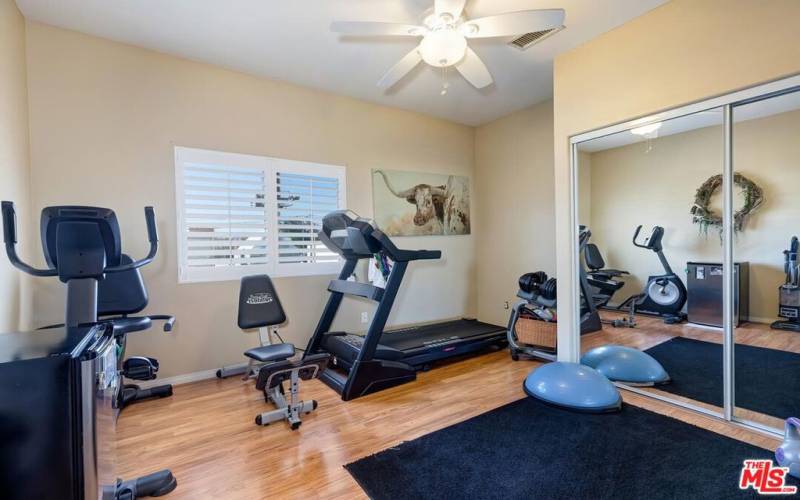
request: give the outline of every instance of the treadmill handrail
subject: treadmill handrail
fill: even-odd
[[[415,255],[413,260],[433,260],[440,259],[443,253],[439,250],[426,250],[422,249],[424,250],[408,251],[406,252],[413,252]]]
[[[397,248],[387,234],[379,229],[372,231],[372,237],[379,241],[385,253],[395,262],[407,262],[415,260],[433,260],[440,259],[442,255],[441,250],[406,250]]]

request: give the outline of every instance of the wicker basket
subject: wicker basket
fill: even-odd
[[[557,323],[552,321],[546,321],[526,315],[521,315],[518,319],[515,326],[515,333],[519,343],[548,349],[555,350],[557,345]]]

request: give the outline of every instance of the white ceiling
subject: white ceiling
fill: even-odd
[[[499,13],[538,8],[564,8],[566,12],[566,29],[524,52],[506,45],[509,39],[472,40],[471,45],[484,61],[495,79],[495,85],[478,91],[451,71],[451,88],[446,96],[439,95],[442,83],[441,72],[422,64],[388,93],[377,88],[376,83],[384,73],[416,45],[412,38],[345,38],[329,31],[333,20],[380,21],[419,24],[423,12],[432,6],[434,0],[16,0],[23,14],[29,19],[257,75],[423,113],[470,125],[478,125],[547,99],[552,95],[552,62],[554,57],[626,22],[665,2],[659,0],[468,0],[466,16],[473,18]]]

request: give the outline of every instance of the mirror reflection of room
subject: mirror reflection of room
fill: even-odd
[[[723,405],[722,306],[722,239],[719,225],[711,222],[722,215],[721,189],[724,143],[722,109],[713,109],[665,121],[647,123],[638,127],[578,144],[578,208],[582,318],[581,350],[585,364],[591,364],[597,348],[633,349],[650,368],[621,381],[658,395],[721,414]]]
[[[748,179],[763,191],[763,204],[750,215],[737,215],[744,223],[737,226],[734,241],[734,260],[749,262],[749,321],[740,323],[734,332],[735,417],[762,425],[782,430],[784,419],[797,415],[800,406],[797,396],[800,392],[800,286],[797,260],[800,205],[796,190],[800,180],[800,167],[797,162],[800,154],[800,91],[733,107],[733,163],[735,170],[745,176],[733,186],[736,197],[733,208],[738,214],[747,213],[753,203],[753,187],[747,183]]]

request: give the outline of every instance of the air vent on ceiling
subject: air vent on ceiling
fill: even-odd
[[[508,44],[522,50],[527,49],[533,45],[540,42],[565,28],[565,25],[557,28],[528,33],[524,34],[513,40]]]

